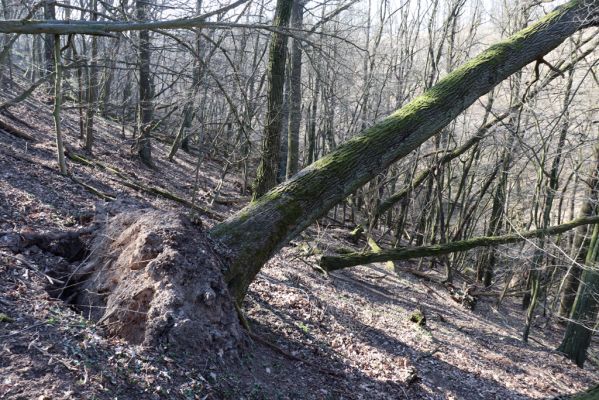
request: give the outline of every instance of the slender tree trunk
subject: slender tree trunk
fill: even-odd
[[[596,297],[599,292],[599,266],[597,262],[599,255],[599,225],[595,225],[586,259],[586,268],[582,274],[581,281],[572,310],[571,316],[571,320],[567,325],[563,340],[558,349],[575,362],[578,366],[582,368],[586,359],[588,349],[590,345],[599,310],[599,302]]]
[[[496,236],[500,233],[503,217],[503,211],[505,203],[506,190],[508,181],[507,176],[509,172],[512,156],[512,148],[505,148],[501,160],[501,168],[499,181],[493,193],[492,209],[487,232],[487,236]],[[484,254],[480,262],[477,275],[477,280],[482,281],[485,287],[491,286],[496,260],[496,253],[495,248],[489,248]]]
[[[152,158],[151,133],[153,117],[153,104],[152,106],[153,93],[150,68],[151,55],[150,40],[150,32],[146,30],[139,31],[138,56],[139,84],[138,132],[138,137],[136,138],[135,149],[136,153],[145,164],[149,166],[153,165]],[[140,22],[149,19],[148,6],[148,2],[144,0],[136,0],[136,7],[137,17]]]
[[[582,269],[579,265],[585,262],[589,244],[588,233],[588,226],[581,226],[576,230],[572,253],[575,261],[570,268],[564,279],[560,302],[559,315],[565,318],[570,316],[572,308],[579,286]],[[588,191],[580,212],[580,217],[585,217],[593,215],[597,213],[599,198],[599,146],[596,146],[594,150],[595,163],[588,183]]]
[[[302,53],[301,43],[299,39],[292,39],[291,62],[291,70],[290,81],[288,139],[286,179],[290,178],[298,171],[299,159],[299,134],[301,119],[301,99],[302,101],[301,91]],[[291,24],[292,28],[297,29],[302,29],[303,25],[303,0],[295,0],[292,5]]]
[[[264,139],[262,147],[262,155],[254,185],[253,200],[260,198],[269,190],[275,186],[279,163],[283,106],[283,93],[284,89],[287,45],[287,36],[279,32],[273,32],[271,36],[269,55],[268,82],[269,82],[267,112]],[[288,27],[293,0],[278,0],[273,25],[279,28]]]
[[[84,147],[87,152],[91,153],[94,139],[93,129],[94,125],[94,119],[96,111],[98,81],[98,65],[97,61],[98,55],[98,40],[97,36],[92,36],[91,41],[91,58],[88,77],[87,104],[87,110],[85,122],[85,142]],[[92,0],[91,11],[91,21],[97,21],[97,0]]]
[[[559,182],[559,174],[561,163],[562,152],[569,126],[569,115],[568,110],[573,80],[573,73],[571,69],[567,83],[562,115],[563,120],[557,145],[557,153],[552,162],[551,169],[549,172],[549,180],[546,189],[546,193],[541,224],[541,228],[545,228],[550,225],[553,203]],[[534,254],[531,270],[531,302],[527,311],[527,316],[525,326],[523,333],[523,340],[527,341],[537,303],[540,297],[545,294],[543,290],[543,281],[546,280],[547,270],[543,262],[545,255],[544,247],[545,241],[542,237]],[[539,168],[544,168],[542,164]]]
[[[99,103],[99,111],[102,116],[107,117],[111,111],[112,86],[114,78],[114,71],[116,64],[117,60],[117,56],[120,51],[122,43],[121,40],[121,36],[118,36],[114,45],[114,51],[112,55],[110,64],[104,69],[103,79],[102,90]]]
[[[55,34],[44,34],[44,69],[46,74],[51,74],[54,70],[55,63],[54,62],[54,44]],[[44,20],[52,20],[56,19],[56,0],[44,0]]]
[[[55,72],[54,99],[53,117],[55,128],[57,152],[57,157],[60,173],[63,175],[67,175],[67,171],[64,153],[64,149],[61,126],[61,115],[60,117],[62,101],[62,67],[61,62],[60,39],[60,35],[55,35],[52,42],[54,46],[54,65],[53,69]]]

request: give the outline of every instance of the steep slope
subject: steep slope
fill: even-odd
[[[496,308],[493,298],[481,297],[474,312],[453,302],[444,287],[400,271],[398,275],[380,265],[359,267],[325,276],[316,270],[314,252],[351,244],[345,240],[348,229],[331,222],[314,226],[268,263],[252,286],[244,307],[252,330],[241,358],[216,357],[160,347],[145,350],[110,336],[46,290],[55,271],[78,265],[80,256],[33,246],[13,252],[7,233],[75,230],[88,228],[101,210],[148,207],[191,214],[188,206],[159,194],[163,190],[189,203],[197,186],[197,206],[210,210],[208,215],[197,212],[193,218],[208,227],[241,207],[238,179],[230,175],[222,183],[216,203],[209,205],[220,183],[221,165],[211,159],[203,161],[196,181],[196,155],[179,152],[176,164],[165,161],[169,146],[154,140],[157,169],[147,169],[128,152],[132,134],[123,139],[120,125],[98,118],[95,154],[78,163],[69,161],[69,168],[76,180],[58,175],[54,159],[54,142],[50,108],[41,94],[11,109],[12,117],[0,115],[0,250],[0,398],[184,398],[191,398],[412,399],[519,399],[542,398],[579,391],[591,385],[599,370],[591,361],[583,371],[554,351],[563,330],[551,320],[537,320],[530,345],[518,340],[523,320],[515,301],[509,299]],[[63,116],[67,144],[72,155],[80,153],[77,114],[69,111]],[[415,309],[423,310],[428,320],[422,327],[409,320]],[[14,87],[2,91],[7,99],[21,90]],[[15,136],[15,131],[29,135],[29,140]],[[102,197],[117,199],[107,203]]]

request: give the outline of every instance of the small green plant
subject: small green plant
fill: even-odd
[[[3,313],[0,313],[0,323],[10,323],[14,320],[7,315]]]
[[[413,312],[410,316],[410,321],[415,323],[419,326],[423,326],[426,325],[426,318],[422,310],[421,309],[417,309],[413,311]]]
[[[297,325],[304,333],[309,333],[309,329],[310,330],[308,326],[302,322],[298,322]]]

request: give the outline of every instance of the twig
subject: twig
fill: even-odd
[[[97,167],[118,177],[117,181],[122,184],[133,189],[158,196],[180,203],[201,213],[208,217],[219,221],[223,219],[221,216],[205,208],[196,205],[189,201],[158,187],[150,186],[135,182],[128,176],[119,170],[104,163],[97,161],[90,160],[81,155],[68,151],[66,153],[67,157],[73,161],[89,167]]]
[[[53,278],[46,274],[40,271],[31,264],[24,260],[15,256],[9,254],[2,252],[4,253],[0,253],[1,256],[4,256],[12,259],[18,261],[23,264],[26,268],[27,269],[32,271],[47,279],[49,283],[53,285],[57,283],[61,284],[65,284],[65,282],[55,278]]]

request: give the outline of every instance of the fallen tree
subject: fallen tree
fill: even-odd
[[[528,102],[534,98],[539,92],[558,77],[563,77],[566,72],[572,70],[577,63],[585,58],[594,51],[599,43],[599,37],[591,42],[586,50],[579,52],[578,47],[571,55],[572,60],[567,63],[563,61],[555,65],[547,77],[540,82],[533,90],[529,91],[521,101],[514,105],[507,111],[496,116],[491,120],[483,124],[474,135],[460,146],[445,154],[432,166],[422,171],[410,182],[410,186],[404,188],[392,194],[382,202],[375,211],[374,216],[375,221],[396,204],[407,197],[441,166],[448,163],[464,154],[481,142],[482,139],[486,137],[492,129],[498,125],[508,117],[515,111],[521,108]]]
[[[282,247],[330,209],[393,163],[404,157],[443,128],[477,99],[492,89],[495,85],[533,61],[541,62],[543,56],[555,48],[579,29],[599,24],[599,0],[587,1],[572,1],[558,8],[539,21],[505,40],[494,45],[449,74],[430,89],[388,117],[295,175],[211,230],[210,234],[229,249],[229,266],[224,275],[232,294],[239,302],[243,299],[248,287],[265,262]]]
[[[581,226],[599,223],[599,216],[594,216],[581,218],[545,229],[538,229],[529,231],[496,236],[471,238],[466,240],[436,245],[413,247],[399,247],[394,249],[324,256],[320,260],[320,267],[327,271],[331,271],[375,262],[396,261],[437,256],[466,251],[479,247],[486,247],[514,243],[534,238],[560,234]]]
[[[233,349],[239,341],[238,324],[231,318],[232,300],[240,304],[249,286],[264,264],[282,247],[346,197],[393,163],[404,157],[442,129],[457,116],[500,82],[533,61],[542,62],[544,56],[577,31],[599,23],[599,0],[574,0],[558,8],[536,23],[491,47],[449,74],[437,84],[388,117],[292,177],[208,232],[210,237],[204,237],[187,220],[144,212],[136,212],[109,220],[95,243],[98,250],[86,265],[81,284],[85,289],[77,303],[93,310],[104,310],[95,317],[106,323],[109,331],[129,338],[138,343],[158,343],[164,339],[187,346],[192,337],[207,338],[197,349],[213,348],[217,342],[222,349]],[[108,30],[82,22],[72,21],[18,22],[14,23],[0,22],[0,32],[43,33],[83,33],[100,34]],[[111,29],[138,29],[179,28],[190,21],[157,26],[153,22],[118,25],[102,22]],[[114,243],[102,241],[102,237],[116,238]],[[184,260],[196,260],[198,264],[194,270],[193,263]],[[128,235],[116,237],[117,233],[125,231]]]

